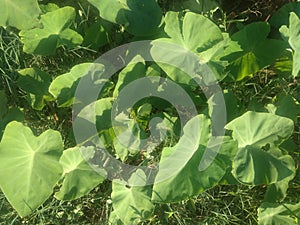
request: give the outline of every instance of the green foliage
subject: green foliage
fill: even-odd
[[[300,2],[287,3],[272,16],[270,22],[236,23],[234,29],[224,29],[227,14],[215,19],[222,10],[217,1],[181,1],[125,0],[51,1],[45,5],[35,0],[19,1],[0,0],[0,26],[9,34],[13,34],[23,44],[23,49],[16,47],[14,52],[1,42],[0,47],[5,57],[0,57],[0,189],[21,218],[34,215],[41,206],[49,204],[47,201],[52,194],[60,202],[80,200],[94,191],[98,194],[89,204],[95,204],[101,198],[106,200],[106,219],[113,224],[129,224],[150,223],[161,215],[163,224],[169,223],[170,218],[175,218],[177,224],[189,224],[196,221],[181,222],[173,205],[187,203],[187,210],[196,211],[203,206],[194,203],[194,198],[204,198],[210,190],[224,184],[240,187],[259,187],[261,193],[258,212],[258,224],[299,224],[299,204],[286,203],[290,189],[295,190],[296,170],[299,163],[297,148],[299,107],[299,96],[289,90],[297,84],[300,67],[300,31]],[[128,65],[118,71],[109,79],[102,76],[111,69],[106,61],[90,63],[106,51],[132,41],[152,39],[148,54],[153,61],[149,62],[139,55],[132,57],[130,50],[119,57],[116,66],[129,61]],[[179,109],[166,100],[152,95],[164,92],[180,102],[183,98],[179,90],[168,84],[165,80],[181,86],[198,112],[182,124]],[[158,169],[151,177],[155,182],[149,185],[149,174],[140,169],[126,173],[115,174],[114,163],[107,167],[91,163],[104,154],[104,147],[117,163],[132,164]],[[89,98],[81,99],[75,97],[78,85],[83,77],[88,92],[98,93],[98,99]],[[129,106],[122,96],[124,90],[130,91],[127,97],[138,95],[141,91],[149,91],[149,95]],[[227,126],[213,127],[213,118],[226,112]],[[218,94],[222,95],[227,108],[222,112],[212,111],[218,104]],[[23,63],[16,62],[18,69],[10,65],[14,53]],[[147,85],[138,86],[133,82],[143,78],[149,78]],[[74,113],[71,118],[71,106],[78,106],[82,110]],[[270,25],[281,35],[281,39],[271,32]],[[266,68],[277,73],[261,75]],[[277,80],[278,76],[288,83],[285,87]],[[113,175],[114,179],[109,188],[107,180]],[[227,132],[223,135],[216,136],[218,129]],[[207,169],[201,169],[201,163],[209,163]],[[186,115],[194,114],[188,109],[182,109]],[[193,71],[191,78],[183,68]],[[224,90],[215,93],[217,84]],[[164,62],[176,62],[177,68]],[[203,223],[217,223],[212,219]],[[251,84],[255,92],[249,91]],[[74,135],[71,128],[79,132]],[[168,9],[161,6],[168,3]],[[158,139],[159,144],[152,147]],[[197,82],[206,85],[200,87]]]
[[[30,129],[18,122],[12,122],[7,125],[0,145],[0,162],[1,167],[0,178],[0,187],[7,198],[12,205],[22,217],[29,215],[31,213],[49,198],[53,191],[53,189],[62,174],[62,169],[59,163],[59,159],[63,150],[63,145],[60,133],[56,131],[49,130],[37,137],[35,137]]]

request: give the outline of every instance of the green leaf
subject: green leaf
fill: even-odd
[[[113,94],[114,97],[117,97],[122,88],[129,84],[131,82],[143,77],[145,77],[146,73],[146,69],[145,62],[139,62],[135,64],[133,63],[132,63],[128,65],[120,72],[118,76],[118,80],[115,87]]]
[[[295,171],[293,159],[289,156],[282,156],[280,159],[267,152],[262,150],[258,147],[250,146],[245,146],[247,147],[240,148],[233,162],[233,168],[232,173],[236,179],[243,183],[248,184],[254,185],[269,184],[275,183],[293,175]],[[288,160],[284,160],[285,158],[289,158]]]
[[[239,148],[243,148],[249,145],[253,146],[262,147],[268,144],[272,144],[279,145],[284,140],[288,138],[292,134],[294,127],[293,121],[287,118],[271,114],[272,113],[259,113],[250,111],[237,118],[232,121],[226,125],[226,129],[233,131],[232,137],[237,140]]]
[[[81,197],[87,194],[99,184],[105,180],[105,178],[101,176],[90,166],[86,160],[89,156],[93,156],[94,152],[93,148],[84,147],[78,148],[80,147],[74,147],[76,148],[71,148],[64,151],[62,156],[59,161],[63,168],[63,177],[64,177],[62,185],[59,192],[55,192],[55,197],[60,200],[73,200]]]
[[[298,103],[291,95],[282,93],[283,94],[278,95],[274,100],[274,105],[273,105],[275,108],[273,113],[280,116],[286,117],[294,121],[295,122],[297,122],[297,117],[300,113],[300,107]],[[271,110],[270,107],[272,107],[272,105],[267,105],[267,108]]]
[[[38,18],[41,11],[39,7],[38,2],[37,0],[1,0],[0,3],[1,7],[0,8],[0,26],[10,26],[15,27],[21,30],[29,29],[37,25],[38,25]]]
[[[87,46],[87,47],[96,51],[101,47],[105,45],[109,42],[108,35],[108,34],[104,27],[103,27],[101,22],[96,22],[88,28],[85,33],[83,44],[83,46]]]
[[[75,12],[74,8],[67,6],[45,14],[41,16],[41,20],[42,28],[36,28],[28,30],[23,30],[20,32],[21,40],[24,44],[23,51],[27,53],[30,53],[42,55],[50,55],[55,53],[57,47],[64,45],[70,48],[74,47],[81,44],[83,40],[80,34],[69,28],[75,18]]]
[[[234,157],[237,147],[237,143],[228,138],[218,137],[213,138],[210,134],[210,120],[203,115],[198,115],[189,121],[183,129],[184,133],[177,144],[173,147],[165,147],[163,150],[160,162],[159,171],[156,177],[152,195],[152,200],[158,202],[175,202],[183,200],[199,194],[204,191],[217,185],[225,174],[227,168],[231,166],[231,161]],[[207,159],[212,160],[211,164],[204,170],[199,170],[200,162],[204,160],[204,164]],[[207,145],[210,138],[214,141],[207,146]],[[206,159],[202,159],[205,152],[206,154]]]
[[[82,63],[84,64],[79,64],[73,67],[70,72],[61,75],[55,78],[55,79],[51,84],[49,88],[49,92],[56,98],[58,106],[61,107],[66,107],[70,106],[74,103],[75,93],[79,81],[83,76],[87,75],[88,71],[92,70],[93,76],[92,80],[90,80],[91,84],[86,84],[86,88],[98,88],[102,84],[108,81],[104,79],[99,79],[104,70],[104,66],[102,64],[90,63]],[[99,82],[96,85],[95,82]],[[80,99],[76,100],[80,102]]]
[[[134,183],[138,183],[137,180],[141,186],[133,186],[131,187],[125,184],[118,183],[113,181],[112,188],[112,192],[111,196],[113,203],[114,212],[122,221],[125,225],[137,224],[141,221],[148,219],[152,214],[154,209],[154,205],[151,201],[151,186],[142,186],[146,184],[146,176],[142,170],[138,170],[132,174],[129,181],[135,179]]]
[[[265,202],[259,207],[258,212],[258,225],[280,225],[284,224],[293,225],[299,225],[300,209],[300,203],[296,204],[286,204],[288,203],[277,204]]]
[[[59,163],[59,159],[63,150],[63,144],[60,133],[52,130],[48,130],[40,135],[39,137],[35,137],[29,128],[18,122],[11,122],[6,127],[0,146],[0,186],[7,199],[16,210],[21,217],[27,216],[31,213],[48,199],[52,193],[55,185],[60,178],[62,173],[62,169]]]
[[[36,68],[28,68],[17,71],[20,75],[17,82],[17,85],[22,89],[28,93],[28,98],[31,103],[32,107],[37,110],[42,110],[45,105],[45,101],[50,101],[54,99],[48,91],[51,81],[50,75]]]
[[[291,47],[294,51],[293,56],[293,66],[292,75],[295,77],[299,75],[300,69],[300,20],[298,16],[294,13],[292,13],[294,12],[290,13],[289,22],[289,27],[288,29],[285,25],[280,28],[280,32],[288,36],[288,41]]]
[[[96,0],[87,0],[99,10],[101,18],[117,24],[124,25],[125,29],[130,33],[137,36],[149,36],[154,34],[158,32],[158,28],[161,23],[162,18],[162,14],[161,10],[159,6],[155,0],[107,0],[102,0],[101,2]],[[144,25],[147,24],[147,26]]]
[[[256,22],[250,24],[246,26],[241,30],[237,32],[231,36],[232,41],[230,42],[228,46],[225,50],[221,59],[229,61],[230,65],[226,69],[234,76],[236,80],[240,80],[257,72],[264,67],[274,62],[281,54],[285,48],[285,42],[273,39],[266,39],[270,31],[270,27],[267,23],[263,22]]]
[[[292,12],[296,13],[300,18],[300,2],[290,2],[284,5],[273,14],[269,22],[270,22],[271,25],[277,29],[278,29],[283,25],[288,25],[289,23],[289,19],[291,11]]]

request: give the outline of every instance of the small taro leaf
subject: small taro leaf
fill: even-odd
[[[41,4],[39,5],[42,12],[42,13],[46,14],[45,13],[54,11],[60,8],[59,7],[59,6],[53,3],[49,3],[46,5]]]
[[[285,160],[282,158],[278,158],[267,152],[257,147],[250,146],[246,146],[245,148],[240,148],[233,162],[233,168],[232,173],[236,179],[243,183],[253,185],[270,184],[275,183],[293,175],[294,173],[294,168],[292,171],[293,165],[292,160]]]
[[[237,79],[235,80],[240,80],[257,72],[264,67],[274,62],[281,54],[285,48],[285,42],[273,39],[267,39],[267,35],[270,33],[270,28],[268,24],[264,22],[256,22],[250,24],[246,26],[241,30],[232,35],[231,42],[225,50],[223,54],[222,60],[226,60],[230,62],[230,65],[226,69]]]
[[[37,0],[1,0],[0,3],[1,4],[0,11],[0,26],[10,26],[15,27],[21,30],[29,29],[37,25],[38,25],[38,18],[41,11],[39,7],[38,2]]]
[[[132,63],[128,65],[120,72],[118,76],[118,80],[115,87],[113,94],[114,97],[117,97],[122,89],[131,82],[132,82],[140,78],[145,77],[146,71],[145,63],[143,62],[139,62],[135,64]]]
[[[18,108],[12,107],[14,108],[9,108],[6,115],[1,118],[0,116],[0,140],[1,140],[4,130],[7,124],[12,121],[17,121],[22,122],[24,119],[24,113]]]
[[[273,14],[269,22],[270,22],[271,25],[277,29],[278,29],[283,25],[288,25],[289,23],[289,17],[291,12],[292,12],[296,13],[300,18],[300,2],[292,2],[288,3],[283,6]]]
[[[160,162],[160,168],[153,187],[152,200],[156,202],[177,202],[189,198],[217,185],[224,175],[228,167],[229,167],[237,149],[237,143],[228,138],[214,139],[215,141],[206,148],[207,143],[211,136],[210,133],[210,120],[203,115],[198,115],[188,122],[183,129],[184,132],[178,143],[173,147],[165,147],[163,150]],[[205,164],[208,159],[212,160],[210,165],[204,170],[199,171],[200,162],[204,161]],[[207,158],[202,160],[205,150]],[[215,153],[217,156],[214,158]]]
[[[274,64],[274,69],[275,73],[283,76],[286,78],[290,77],[292,73],[293,65],[293,55],[291,51],[285,50],[283,54],[280,58],[278,58]]]
[[[129,186],[125,184],[121,184],[113,181],[112,188],[112,192],[111,196],[113,204],[114,212],[122,221],[125,225],[137,224],[141,221],[148,219],[152,214],[154,209],[154,205],[151,201],[151,186],[143,186],[146,182],[146,176],[142,170],[138,170],[134,173],[133,173],[129,181],[135,180],[134,183],[136,183],[139,181],[140,186]]]
[[[187,0],[183,1],[179,1],[171,4],[175,4],[175,7],[176,11],[186,10],[201,14],[206,12],[210,12],[210,11],[215,9],[220,6],[219,5],[218,1],[214,0]]]
[[[82,63],[84,64],[79,64],[73,67],[70,72],[61,75],[55,78],[55,80],[50,84],[49,91],[56,99],[59,107],[66,107],[70,106],[74,103],[75,93],[79,80],[88,73],[91,68],[93,69],[93,73],[100,77],[104,70],[104,66],[102,64],[90,63]],[[98,88],[102,84],[108,81],[104,79],[99,79],[95,76],[90,84],[86,84],[86,87],[90,89],[93,88]]]
[[[117,24],[124,25],[125,29],[130,33],[137,36],[149,36],[154,34],[157,32],[162,19],[162,12],[159,6],[155,0],[102,0],[101,2],[96,0],[87,0],[99,10],[101,18]],[[147,24],[147,26],[144,25]]]
[[[77,147],[64,150],[63,154],[59,161],[63,168],[63,175],[64,177],[62,185],[59,192],[55,193],[55,197],[60,200],[73,200],[81,197],[87,194],[99,184],[105,180],[105,178],[101,176],[90,166],[86,160],[87,155],[93,155],[94,153],[93,146],[92,148],[86,147]],[[82,154],[86,154],[83,158]]]
[[[21,89],[28,93],[28,97],[30,102],[31,102],[32,107],[37,110],[42,110],[42,109],[45,105],[45,101],[49,101],[53,99],[51,95],[48,91],[51,81],[49,74],[46,73],[42,71],[37,68],[28,68],[17,71],[20,75],[18,79],[17,84]]]
[[[280,94],[277,98],[276,96],[275,107],[276,105],[276,110],[275,114],[281,116],[289,118],[295,122],[297,121],[297,117],[300,113],[300,106],[292,96],[288,94]]]
[[[278,145],[288,138],[292,134],[294,127],[293,121],[287,118],[271,114],[272,113],[260,113],[249,111],[241,116],[235,119],[226,125],[226,129],[233,131],[232,137],[238,141],[239,148],[242,148],[248,145],[262,147],[267,144],[273,144]]]
[[[300,203],[296,204],[294,204],[282,203],[280,204],[265,202],[264,201],[258,209],[258,225],[280,225],[284,224],[293,225],[297,225],[299,224],[300,210]]]
[[[278,182],[272,184],[268,186],[267,190],[264,197],[264,201],[269,202],[274,202],[281,201],[285,198],[287,194],[287,190],[289,186],[289,182],[294,178],[295,174],[295,163],[292,157],[288,155],[286,155],[281,157],[281,160],[285,161],[288,166],[290,166],[289,169],[294,172],[293,173],[282,180]]]
[[[64,45],[70,48],[78,45],[82,43],[82,39],[81,35],[68,28],[75,19],[75,12],[74,8],[70,7],[63,7],[51,12],[49,12],[41,16],[42,28],[36,28],[29,30],[22,30],[20,33],[21,39],[24,44],[23,48],[24,52],[42,55],[50,55],[55,53],[57,47]]]
[[[2,117],[6,114],[8,109],[7,106],[7,98],[4,90],[0,90],[0,121]]]
[[[107,44],[109,40],[108,39],[108,34],[104,27],[102,26],[101,22],[96,22],[88,28],[85,33],[84,40],[82,44],[82,45],[87,47],[96,51],[101,47]]]
[[[290,45],[294,51],[293,56],[293,66],[292,75],[295,77],[299,75],[300,69],[300,20],[298,16],[294,13],[291,13],[290,15],[289,22],[288,37],[289,37],[288,41]],[[284,25],[280,30],[285,27]]]
[[[77,135],[76,137],[78,143],[82,143],[97,135],[95,132],[101,133],[101,131],[106,131],[112,127],[111,118],[111,111],[113,103],[113,98],[102,98],[88,105],[80,111],[73,123],[73,130],[76,130]],[[111,137],[112,139],[115,137]]]
[[[7,199],[16,210],[21,217],[25,217],[31,213],[48,199],[52,193],[54,187],[62,175],[62,169],[59,163],[59,159],[63,151],[63,144],[60,133],[52,130],[48,130],[40,135],[39,137],[35,137],[30,129],[22,124],[14,121],[7,125],[0,145],[0,186]]]

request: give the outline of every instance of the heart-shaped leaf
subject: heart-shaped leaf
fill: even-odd
[[[56,193],[55,196],[57,199],[64,200],[73,200],[81,197],[88,194],[92,189],[105,180],[105,178],[101,176],[90,166],[86,160],[90,155],[92,156],[94,152],[93,148],[84,147],[78,148],[80,147],[74,147],[76,148],[71,148],[64,151],[62,156],[60,160],[60,164],[62,165],[64,173],[63,175],[64,177],[62,185],[59,192]]]
[[[71,24],[75,18],[75,12],[74,8],[67,6],[45,14],[41,16],[41,20],[42,28],[36,28],[28,30],[22,30],[20,33],[21,39],[24,44],[23,50],[27,53],[32,53],[42,55],[49,55],[54,54],[57,47],[64,45],[70,48],[74,47],[82,43],[83,39],[80,34],[69,28]]]
[[[171,148],[164,148],[161,157],[159,171],[153,188],[152,199],[153,201],[162,202],[175,202],[189,198],[217,185],[224,175],[227,168],[231,166],[231,161],[234,157],[238,144],[227,137],[211,138],[210,131],[210,120],[201,114],[189,121],[185,126],[183,135],[177,144]],[[205,152],[211,163],[210,163],[205,170],[199,170],[202,160],[207,161],[207,159],[202,159]],[[207,146],[209,139],[213,141]]]
[[[233,131],[232,137],[237,140],[239,148],[246,147],[248,145],[262,147],[267,144],[274,144],[278,146],[280,144],[292,134],[294,127],[293,121],[287,118],[271,114],[272,113],[259,113],[250,111],[245,113],[241,116],[235,119],[226,125],[226,129]]]
[[[256,22],[250,24],[246,26],[241,30],[237,32],[231,36],[231,41],[228,46],[225,50],[221,59],[226,60],[230,62],[230,65],[226,69],[234,76],[236,80],[240,80],[257,72],[264,67],[274,62],[281,54],[285,48],[285,44],[283,41],[272,39],[266,39],[270,31],[270,27],[267,23],[263,22]]]
[[[48,130],[40,135],[39,137],[35,137],[29,128],[18,122],[11,122],[6,127],[0,146],[0,187],[10,203],[16,210],[21,217],[27,216],[31,213],[48,199],[52,193],[54,187],[62,174],[62,169],[59,163],[59,159],[63,150],[63,144],[60,133],[52,130]]]
[[[112,189],[112,193],[111,195],[115,214],[121,219],[124,224],[129,225],[134,224],[138,224],[139,222],[149,218],[152,214],[154,209],[154,205],[151,201],[151,186],[143,186],[146,182],[146,176],[142,170],[138,170],[134,173],[133,173],[129,180],[136,180],[131,182],[133,183],[138,184],[139,182],[140,186],[133,186],[131,187],[125,184],[118,183],[113,181]]]
[[[31,104],[34,109],[41,110],[45,105],[45,101],[49,101],[54,99],[48,91],[51,81],[49,74],[46,73],[36,68],[27,68],[17,71],[20,75],[17,82],[18,86],[22,89],[28,93],[28,98],[31,103]]]
[[[21,0],[1,0],[0,15],[0,26],[10,26],[15,27],[21,30],[29,29],[37,25],[38,25],[38,17],[41,12],[37,0],[25,0],[27,1]]]
[[[294,163],[292,158],[288,155],[278,158],[267,152],[262,150],[258,147],[247,146],[239,150],[234,160],[232,173],[236,179],[243,183],[248,184],[254,185],[269,184],[275,183],[282,180],[294,175],[295,171]],[[284,159],[287,158],[287,160]]]

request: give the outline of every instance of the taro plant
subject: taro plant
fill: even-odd
[[[50,196],[62,201],[69,201],[83,197],[107,179],[112,179],[111,198],[113,209],[108,220],[112,224],[136,224],[151,219],[158,204],[178,202],[192,198],[218,185],[241,185],[266,187],[265,197],[258,210],[258,224],[298,224],[300,215],[299,203],[285,202],[289,185],[296,175],[296,164],[289,149],[300,108],[294,97],[288,94],[278,95],[262,108],[254,111],[248,104],[242,104],[230,89],[230,84],[242,85],[244,80],[264,68],[274,64],[274,70],[294,78],[299,75],[299,57],[300,9],[299,2],[290,3],[278,10],[270,20],[270,24],[266,22],[257,22],[242,26],[234,34],[224,32],[215,22],[203,15],[194,7],[198,4],[177,3],[176,9],[165,12],[155,0],[143,1],[81,1],[97,13],[88,16],[89,24],[79,20],[83,12],[72,4],[60,5],[35,0],[21,1],[1,0],[0,25],[18,34],[23,45],[22,54],[34,61],[38,58],[50,59],[59,52],[90,48],[101,53],[116,46],[120,34],[128,42],[151,39],[148,53],[151,57],[151,62],[141,55],[131,56],[131,49],[118,59],[128,62],[109,78],[104,75],[110,68],[107,63],[99,61],[88,61],[71,66],[64,73],[55,74],[32,63],[17,71],[18,78],[15,82],[17,89],[23,94],[21,102],[38,113],[46,109],[58,113],[78,106],[80,110],[71,118],[75,134],[66,134],[49,128],[38,136],[31,127],[35,126],[26,120],[26,112],[21,105],[17,107],[10,104],[7,91],[0,90],[0,187],[9,202],[21,217],[26,217],[43,205]],[[164,93],[181,103],[182,94],[172,87],[183,90],[190,99],[196,113],[188,109],[153,94]],[[142,169],[115,174],[119,163],[134,164],[148,168],[157,167],[155,173],[150,175]],[[86,105],[78,96],[78,88],[84,81],[88,85],[87,94],[97,92],[97,98],[87,98]],[[183,68],[194,68],[193,56],[198,59],[197,65],[206,65],[206,70],[200,70],[191,77]],[[127,100],[144,90],[150,93],[127,107]],[[213,109],[219,104],[218,99],[223,99],[227,108],[220,112]],[[213,119],[219,116],[228,121],[223,125],[215,126]],[[270,34],[271,27],[282,34],[282,39]],[[209,163],[204,169],[199,168],[200,162],[207,159]],[[149,85],[139,86],[134,82],[145,79]],[[181,113],[192,117],[182,122]],[[97,157],[107,157],[104,163],[97,162]],[[176,61],[177,67],[166,62]],[[111,157],[118,162],[110,165]],[[158,140],[160,144],[153,147],[153,143]],[[287,54],[292,54],[288,59],[283,57]],[[123,93],[132,94],[125,98]],[[184,53],[186,57],[177,57]],[[199,88],[199,82],[205,85]],[[220,85],[224,90],[216,89]]]

